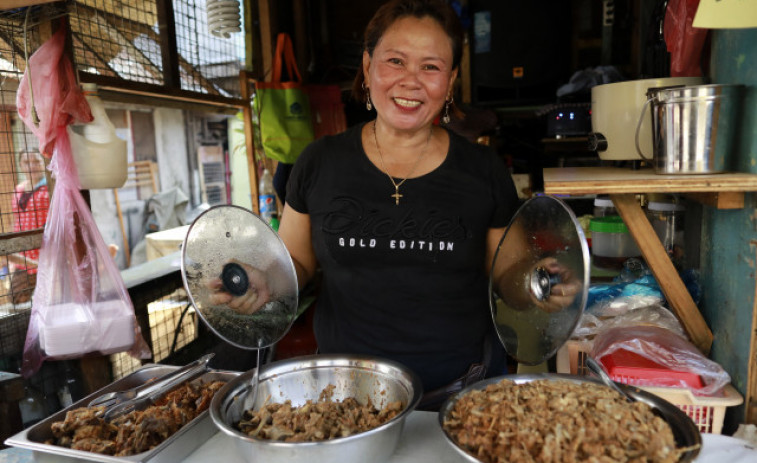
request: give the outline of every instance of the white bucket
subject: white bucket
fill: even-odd
[[[119,188],[124,185],[127,177],[127,142],[117,137],[113,123],[108,118],[101,101],[97,96],[89,94],[86,97],[95,119],[88,124],[77,124],[67,127],[73,155],[82,189],[102,189]]]

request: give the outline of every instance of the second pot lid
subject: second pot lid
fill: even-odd
[[[227,342],[244,349],[256,349],[271,346],[283,337],[296,317],[298,302],[298,288],[295,270],[291,258],[279,236],[267,223],[247,209],[235,206],[216,206],[204,212],[193,221],[183,243],[181,268],[184,285],[195,308],[212,331]]]
[[[581,318],[587,300],[590,274],[590,258],[588,246],[582,229],[571,209],[562,201],[550,196],[538,196],[525,202],[515,214],[500,243],[493,259],[490,280],[490,304],[493,320],[500,340],[508,353],[521,364],[538,365],[553,355],[569,338]]]

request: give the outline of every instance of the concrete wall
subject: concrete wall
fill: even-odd
[[[744,209],[738,210],[716,210],[705,206],[703,211],[701,265],[703,297],[700,307],[714,334],[712,358],[723,366],[731,375],[733,384],[741,394],[745,394],[748,379],[749,355],[755,290],[755,268],[757,264],[757,194],[746,194]],[[733,150],[735,170],[757,174],[757,29],[713,30],[711,69],[711,79],[714,84],[745,84],[746,88],[740,118],[741,125],[737,145]],[[739,423],[744,422],[745,410],[743,406],[728,409],[724,432],[733,431]]]

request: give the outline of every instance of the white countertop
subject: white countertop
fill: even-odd
[[[459,463],[467,461],[453,449],[445,439],[437,420],[437,413],[414,411],[408,416],[397,449],[387,463]],[[757,449],[744,441],[727,436],[702,434],[703,448],[695,463],[757,463]],[[236,446],[231,437],[219,432],[187,458],[183,463],[206,463],[210,461],[217,461],[225,463],[249,463],[236,452]]]

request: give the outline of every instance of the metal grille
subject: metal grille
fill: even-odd
[[[135,309],[135,314],[142,329],[143,336],[151,348],[153,358],[149,361],[156,363],[164,361],[198,338],[198,323],[197,316],[183,288],[180,273],[177,271],[129,289],[129,293]],[[114,379],[119,379],[140,368],[141,361],[130,356],[126,353],[111,354],[111,362]]]
[[[30,299],[36,283],[36,264],[39,246],[48,208],[47,179],[44,160],[38,152],[37,140],[25,126],[18,116],[16,106],[16,96],[26,64],[26,60],[47,37],[43,37],[38,26],[40,21],[64,15],[62,8],[51,5],[0,12],[0,235],[3,245],[3,251],[0,255],[0,356],[21,356],[30,314]]]
[[[239,96],[239,72],[244,61],[244,37],[242,33],[231,34],[229,38],[219,38],[210,33],[206,13],[207,7],[206,0],[174,0],[173,4],[176,27],[176,43],[181,62],[181,84],[183,89],[206,93],[209,84],[227,96]],[[197,72],[201,77],[197,77]]]
[[[173,18],[165,18],[160,14],[157,0],[76,0],[70,4],[69,10],[76,66],[82,71],[90,74],[124,79],[125,81],[170,86],[175,85],[185,91],[229,97],[239,97],[238,75],[244,61],[244,43],[242,34],[233,34],[228,38],[219,38],[209,32],[206,17],[206,0],[176,0],[172,2]],[[171,30],[171,22],[176,33],[172,36],[161,35],[160,30]],[[165,68],[165,63],[177,63],[177,69]],[[172,73],[177,71],[178,75],[174,80]]]

